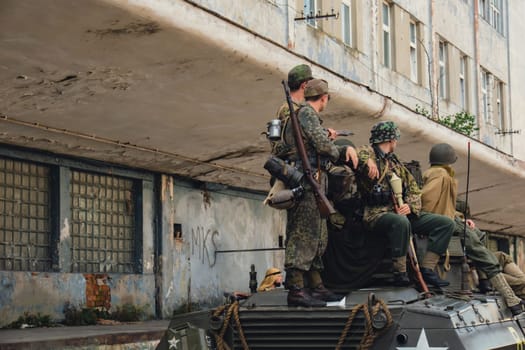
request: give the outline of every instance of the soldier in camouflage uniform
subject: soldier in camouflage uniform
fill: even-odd
[[[414,177],[397,157],[394,152],[400,135],[398,128],[392,121],[383,121],[374,125],[371,130],[370,142],[371,146],[364,146],[358,151],[359,163],[357,174],[358,188],[365,203],[363,220],[366,227],[375,232],[382,232],[387,236],[390,243],[394,270],[394,284],[400,286],[407,286],[410,282],[407,276],[406,261],[407,250],[409,245],[410,233],[429,236],[428,249],[421,264],[421,272],[425,281],[429,284],[439,287],[446,286],[450,283],[439,278],[434,270],[441,255],[446,251],[455,227],[454,222],[448,217],[421,211],[421,192]],[[403,190],[402,198],[405,203],[401,206],[395,205],[390,184],[390,177],[395,174],[402,180]],[[370,160],[375,161],[375,166],[370,166]]]
[[[311,68],[308,65],[302,64],[294,67],[289,71],[287,83],[290,90],[290,95],[295,112],[299,109],[300,104],[304,102],[304,92],[307,82],[313,79]],[[281,140],[271,142],[271,153],[276,156],[285,159],[291,150],[291,147],[285,143]],[[283,132],[289,120],[290,113],[288,104],[286,100],[280,107],[277,113],[277,117],[281,122]]]
[[[304,94],[306,85],[308,81],[313,79],[311,68],[308,65],[302,64],[294,67],[289,71],[287,83],[290,90],[290,95],[294,109],[296,112],[304,101]],[[271,153],[276,156],[285,159],[291,151],[291,147],[281,138],[281,140],[275,141],[271,141]],[[283,133],[289,121],[290,113],[287,101],[285,101],[280,107],[277,113],[277,117],[281,122]],[[335,139],[337,135],[335,130],[328,128],[327,131],[331,139]]]
[[[326,220],[321,218],[311,185],[303,178],[304,195],[287,213],[285,264],[286,274],[286,286],[289,290],[288,297],[288,306],[324,306],[326,301],[334,301],[340,299],[323,286],[320,272],[323,267],[321,258],[325,250],[327,242],[327,231]],[[345,146],[336,146],[328,137],[326,130],[321,126],[322,121],[318,113],[322,111],[327,105],[329,100],[328,85],[326,81],[319,79],[313,79],[308,82],[305,89],[305,97],[306,103],[301,104],[297,116],[303,136],[306,151],[313,171],[317,171],[316,176],[321,188],[325,189],[327,185],[325,168],[329,161],[336,163],[348,163],[351,159],[353,168],[357,165],[357,153],[353,147]],[[294,164],[297,169],[303,171],[302,161],[297,153],[292,125],[290,121],[283,130],[283,140],[290,150],[285,158],[290,164]],[[307,281],[309,289],[305,289]]]

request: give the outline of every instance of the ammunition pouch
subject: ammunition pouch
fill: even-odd
[[[300,186],[303,177],[303,173],[283,160],[279,158],[271,155],[264,165],[264,168],[273,176],[280,180],[289,188],[296,188]]]
[[[330,163],[329,159],[322,157],[320,159],[320,163],[318,164],[317,156],[312,158],[310,156],[308,160],[313,170],[317,169],[318,167],[322,169],[322,170],[326,170],[328,166]],[[304,169],[302,160],[296,160],[295,162],[295,166],[299,169]]]
[[[369,193],[365,198],[366,204],[370,206],[381,206],[388,205],[392,203],[393,203],[392,195],[390,191],[386,191],[382,190],[383,191],[374,191]]]

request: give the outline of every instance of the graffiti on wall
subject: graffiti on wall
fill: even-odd
[[[216,261],[215,256],[215,251],[217,250],[216,237],[220,235],[217,230],[207,229],[201,226],[196,227],[191,229],[191,252],[192,256],[197,256],[200,262],[203,264],[207,263],[210,267],[214,266]]]

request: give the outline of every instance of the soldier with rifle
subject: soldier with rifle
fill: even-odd
[[[363,216],[363,221],[366,227],[376,233],[386,235],[390,244],[394,274],[394,285],[399,286],[406,286],[411,283],[407,275],[406,255],[410,244],[410,233],[430,236],[427,251],[420,265],[421,276],[427,284],[439,287],[447,286],[450,282],[440,279],[434,271],[440,257],[446,251],[455,226],[453,221],[448,217],[421,211],[421,193],[416,181],[410,172],[398,158],[394,152],[400,135],[398,128],[393,121],[382,121],[372,127],[369,141],[371,145],[360,148],[358,153],[359,161],[357,172],[357,185],[365,205]],[[392,177],[399,177],[401,181],[400,201],[393,198]],[[376,167],[370,167],[370,160],[375,161]]]
[[[328,91],[328,84],[324,79],[309,80],[305,88],[304,95],[306,102],[301,104],[296,115],[293,110],[291,99],[287,84],[283,81],[289,107],[291,121],[284,126],[283,135],[283,142],[289,146],[289,153],[285,157],[286,162],[305,175],[301,178],[302,195],[287,212],[286,243],[285,260],[286,280],[285,285],[289,290],[287,302],[289,306],[325,306],[327,301],[335,301],[341,299],[324,287],[320,273],[323,267],[321,258],[327,245],[327,232],[326,217],[335,212],[324,194],[327,185],[326,178],[326,166],[329,162],[340,163],[351,163],[354,168],[357,164],[357,153],[353,147],[341,146],[335,146],[323,127],[319,113],[325,109],[330,98]]]
[[[422,191],[422,205],[424,210],[445,215],[455,220],[455,233],[461,237],[468,257],[470,258],[480,273],[486,276],[494,287],[504,298],[512,314],[516,315],[525,311],[525,301],[517,296],[507,282],[499,261],[495,254],[488,249],[484,243],[485,233],[476,228],[475,223],[462,215],[467,214],[468,203],[465,203],[465,213],[456,212],[457,190],[457,180],[454,176],[452,165],[457,159],[456,153],[452,146],[446,143],[441,143],[433,146],[429,154],[430,168],[424,172],[423,177],[424,183]]]

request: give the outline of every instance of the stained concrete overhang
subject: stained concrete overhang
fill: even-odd
[[[254,59],[250,52],[214,40],[212,29],[207,37],[181,28],[153,14],[132,10],[120,0],[110,1],[87,0],[83,1],[57,0],[32,1],[2,0],[0,6],[0,139],[2,143],[109,162],[125,166],[190,177],[199,180],[255,190],[267,190],[268,176],[262,166],[268,154],[268,145],[261,133],[283,99],[281,81],[288,66],[305,61],[290,52],[224,21],[237,36],[253,37],[254,45],[273,47],[267,61]],[[410,111],[387,98],[314,65],[314,74],[329,79],[333,87],[333,98],[324,117],[325,125],[340,129],[352,129],[356,135],[351,139],[357,144],[366,144],[370,127],[379,117],[393,119],[400,124],[403,133],[398,152],[404,160],[420,160],[425,169],[428,151],[433,143],[446,141],[459,148],[460,157],[456,165],[461,192],[465,191],[467,141],[471,141],[473,146],[469,197],[475,218],[483,229],[519,235],[525,234],[524,202],[525,190],[523,162],[459,135]],[[282,64],[274,64],[274,53],[286,58]],[[185,22],[182,17],[173,21]]]

